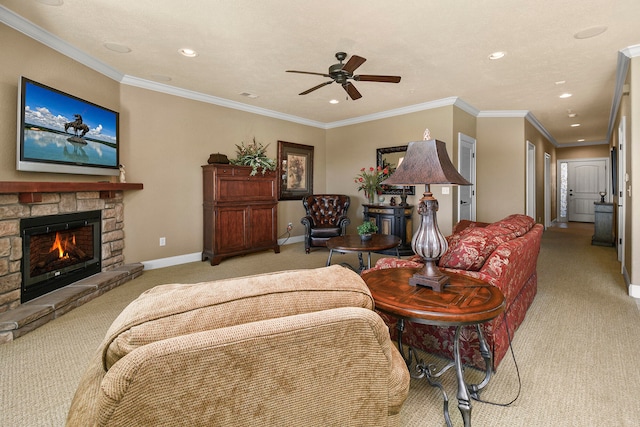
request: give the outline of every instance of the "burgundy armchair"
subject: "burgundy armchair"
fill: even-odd
[[[302,199],[306,212],[306,216],[301,219],[301,223],[305,226],[305,252],[309,254],[311,247],[326,247],[326,243],[330,238],[346,234],[346,228],[350,221],[347,215],[348,208],[350,204],[350,197],[345,195],[337,195],[322,194],[307,196]]]

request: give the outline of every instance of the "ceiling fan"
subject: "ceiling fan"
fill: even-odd
[[[367,60],[357,55],[352,55],[345,65],[343,62],[348,55],[344,52],[339,52],[334,55],[340,63],[329,66],[328,73],[323,73],[289,70],[285,72],[318,75],[333,79],[310,88],[298,95],[305,95],[334,82],[341,84],[351,99],[356,100],[362,97],[360,93],[349,80],[394,83],[399,83],[402,77],[398,76],[370,75],[353,75],[355,70]]]

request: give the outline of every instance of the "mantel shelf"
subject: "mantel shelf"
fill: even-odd
[[[115,197],[117,191],[134,190],[139,190],[143,189],[143,183],[121,183],[99,182],[38,182],[16,181],[0,181],[0,194],[12,194],[17,193],[19,202],[27,204],[42,202],[42,193],[60,193],[100,191],[100,199],[110,199]]]
[[[46,193],[69,192],[96,191],[142,190],[144,185],[141,183],[121,183],[99,182],[39,182],[17,181],[0,181],[0,194],[23,193]]]

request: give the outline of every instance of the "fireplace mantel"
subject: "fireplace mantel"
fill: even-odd
[[[39,182],[17,181],[0,181],[0,194],[9,194],[18,193],[20,202],[25,203],[30,203],[41,202],[41,193],[53,193],[95,191],[99,191],[102,198],[112,198],[115,191],[136,190],[143,190],[143,183],[121,183],[99,182]]]

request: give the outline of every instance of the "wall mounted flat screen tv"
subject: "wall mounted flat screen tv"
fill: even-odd
[[[19,87],[17,147],[17,170],[24,171],[101,175],[119,175],[119,113],[21,76]]]

